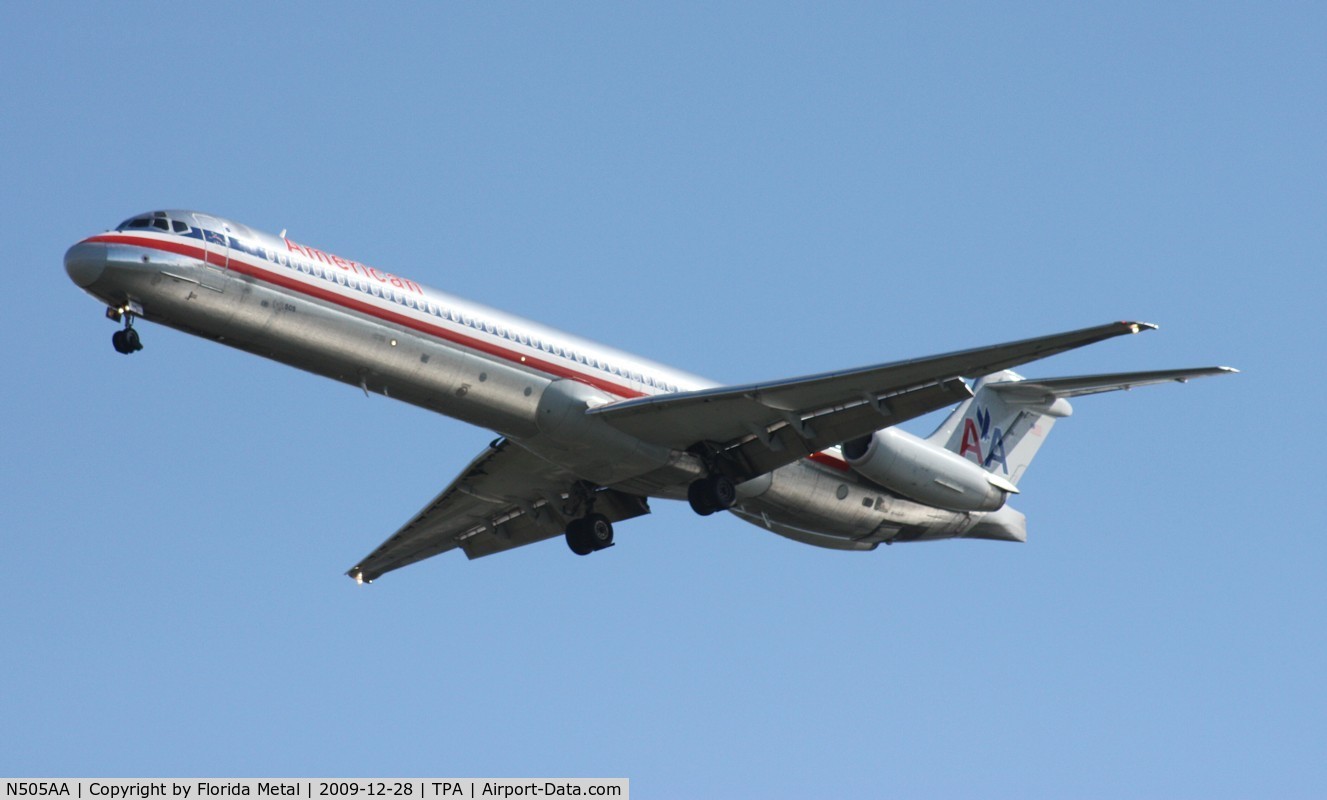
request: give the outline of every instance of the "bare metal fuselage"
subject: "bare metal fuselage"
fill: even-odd
[[[74,282],[109,307],[496,431],[541,457],[562,466],[588,482],[634,494],[679,499],[704,468],[695,455],[638,440],[576,410],[635,397],[708,388],[714,384],[697,377],[439,292],[382,270],[247,228],[239,223],[193,212],[172,210],[170,218],[185,220],[188,234],[156,229],[123,229],[91,237],[73,246],[65,260]],[[841,549],[865,550],[884,542],[957,537],[1009,538],[1007,522],[989,514],[946,510],[917,503],[887,491],[849,469],[834,451],[799,461],[739,485],[736,513],[746,520],[798,541]]]

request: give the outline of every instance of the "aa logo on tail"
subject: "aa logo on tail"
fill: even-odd
[[[966,458],[970,453],[979,465],[991,471],[993,464],[998,463],[1005,475],[1009,474],[1006,457],[1003,433],[1000,428],[991,426],[991,415],[989,410],[975,405],[975,414],[964,419],[963,435],[959,455]],[[983,443],[986,444],[983,458]]]

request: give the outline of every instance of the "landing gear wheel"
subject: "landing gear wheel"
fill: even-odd
[[[688,499],[694,511],[703,516],[731,508],[736,502],[736,491],[733,482],[723,474],[716,474],[693,482],[688,488]]]
[[[732,507],[736,502],[736,490],[732,480],[722,474],[709,477],[709,484],[710,500],[717,510],[726,510]]]
[[[595,551],[604,549],[613,545],[613,528],[611,523],[604,515],[595,513],[569,522],[565,534],[567,543],[572,552],[583,556]]]
[[[688,500],[694,512],[702,516],[712,515],[716,510],[707,498],[708,494],[704,478],[692,482],[688,488]]]
[[[130,326],[126,326],[125,328],[115,332],[112,337],[112,343],[115,350],[122,354],[131,354],[143,348],[138,333]]]
[[[611,523],[604,515],[596,513],[589,515],[582,520],[588,533],[588,539],[592,544],[594,550],[601,550],[613,545],[614,530]]]
[[[590,554],[595,548],[586,519],[582,518],[574,520],[569,523],[565,533],[567,543],[572,552],[578,555],[583,556]]]

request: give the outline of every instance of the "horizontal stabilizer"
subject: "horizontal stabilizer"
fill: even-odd
[[[973,398],[959,406],[927,440],[973,461],[995,476],[1017,486],[1056,421],[1074,413],[1068,398],[1170,382],[1185,382],[1189,379],[1238,372],[1228,367],[1192,368],[1106,374],[1044,379],[1027,379],[1007,370],[985,376],[975,384]]]
[[[1002,396],[1008,401],[1027,403],[1047,402],[1060,398],[1067,398],[1172,382],[1186,383],[1189,379],[1239,372],[1232,367],[1210,367],[1106,374],[1047,379],[1036,379],[989,383],[986,387]]]

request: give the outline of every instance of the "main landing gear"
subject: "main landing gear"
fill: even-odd
[[[688,500],[693,510],[699,515],[707,516],[716,512],[729,509],[736,503],[736,491],[732,480],[719,472],[705,478],[699,479],[691,483],[688,488]]]
[[[575,553],[582,556],[613,546],[613,528],[611,522],[602,514],[592,513],[569,522],[565,534],[568,546]]]
[[[112,335],[112,343],[116,352],[128,355],[143,349],[139,335],[133,327],[133,314],[125,312],[123,316],[125,321],[125,327]]]

